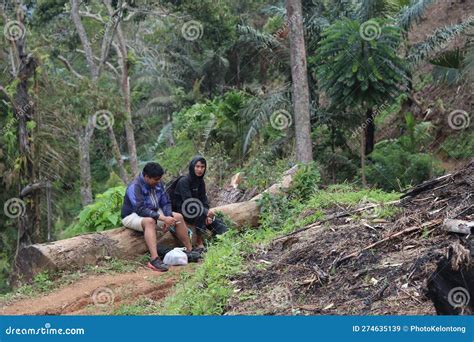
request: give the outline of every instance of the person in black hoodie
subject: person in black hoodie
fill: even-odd
[[[204,157],[197,155],[191,161],[189,165],[189,174],[181,177],[178,181],[171,197],[172,205],[173,210],[182,214],[186,222],[190,225],[194,225],[196,229],[195,251],[200,253],[204,252],[203,235],[207,229],[211,231],[213,235],[221,234],[228,230],[223,222],[216,217],[214,212],[209,207],[209,202],[206,193],[205,183],[203,179],[207,168],[207,163]]]

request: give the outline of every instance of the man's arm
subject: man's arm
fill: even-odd
[[[159,205],[163,212],[165,216],[172,216],[172,210],[171,203],[169,197],[164,188],[163,184],[160,184],[160,196]]]
[[[151,217],[157,220],[159,216],[158,212],[146,207],[145,203],[145,199],[141,187],[137,184],[129,187],[127,190],[130,200],[138,215],[142,217]]]

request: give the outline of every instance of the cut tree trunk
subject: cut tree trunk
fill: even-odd
[[[77,269],[86,265],[95,265],[98,261],[112,257],[124,259],[132,259],[148,251],[141,233],[123,227],[98,233],[87,234],[49,243],[29,245],[19,250],[15,263],[11,281],[13,286],[17,286],[21,283],[30,281],[37,274],[44,271],[56,272],[57,271]],[[257,200],[263,195],[259,195],[246,202],[235,203],[213,208],[214,211],[219,211],[227,215],[238,227],[257,226],[260,212]],[[288,170],[280,183],[275,184],[269,188],[265,192],[273,194],[285,192],[291,184],[293,176],[296,170],[296,166]],[[179,242],[169,233],[158,235],[159,243],[171,247],[179,246]]]
[[[473,232],[471,232],[474,227],[474,221],[468,221],[452,219],[445,219],[443,223],[443,228],[445,231],[463,234],[470,234]]]

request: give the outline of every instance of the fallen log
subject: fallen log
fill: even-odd
[[[138,232],[122,227],[101,232],[86,234],[67,239],[46,243],[29,245],[20,249],[16,256],[10,281],[12,286],[17,286],[21,283],[31,281],[36,274],[44,271],[53,272],[76,269],[88,265],[95,265],[98,261],[112,257],[123,259],[133,259],[148,251],[143,238],[143,233]],[[257,226],[260,213],[257,200],[262,196],[258,195],[248,201],[230,204],[213,208],[214,211],[219,211],[226,215],[238,226]],[[275,193],[286,191],[291,184],[293,174],[296,172],[296,166],[286,172],[281,182],[274,185],[264,192]],[[159,242],[172,246],[178,245],[177,240],[169,232],[165,234],[159,233]]]
[[[262,198],[263,193],[275,194],[287,191],[291,185],[293,175],[296,171],[296,166],[285,172],[283,179],[280,182],[273,185],[261,194],[255,196],[249,201],[234,203],[213,208],[213,211],[222,213],[232,220],[235,225],[240,227],[247,226],[255,227],[258,225],[259,213],[258,200]],[[182,245],[179,240],[176,239],[173,234],[166,232],[158,241],[158,245],[163,246],[167,246],[168,248],[181,247]]]
[[[443,228],[445,231],[463,234],[471,234],[472,227],[473,229],[474,227],[474,222],[461,220],[451,219],[445,219],[443,223]]]

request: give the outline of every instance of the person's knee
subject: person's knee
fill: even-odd
[[[178,213],[174,212],[173,215],[174,218],[178,221],[184,222],[184,219],[181,213]]]
[[[146,217],[142,219],[142,229],[151,228],[155,229],[156,223],[154,219],[150,217]]]

